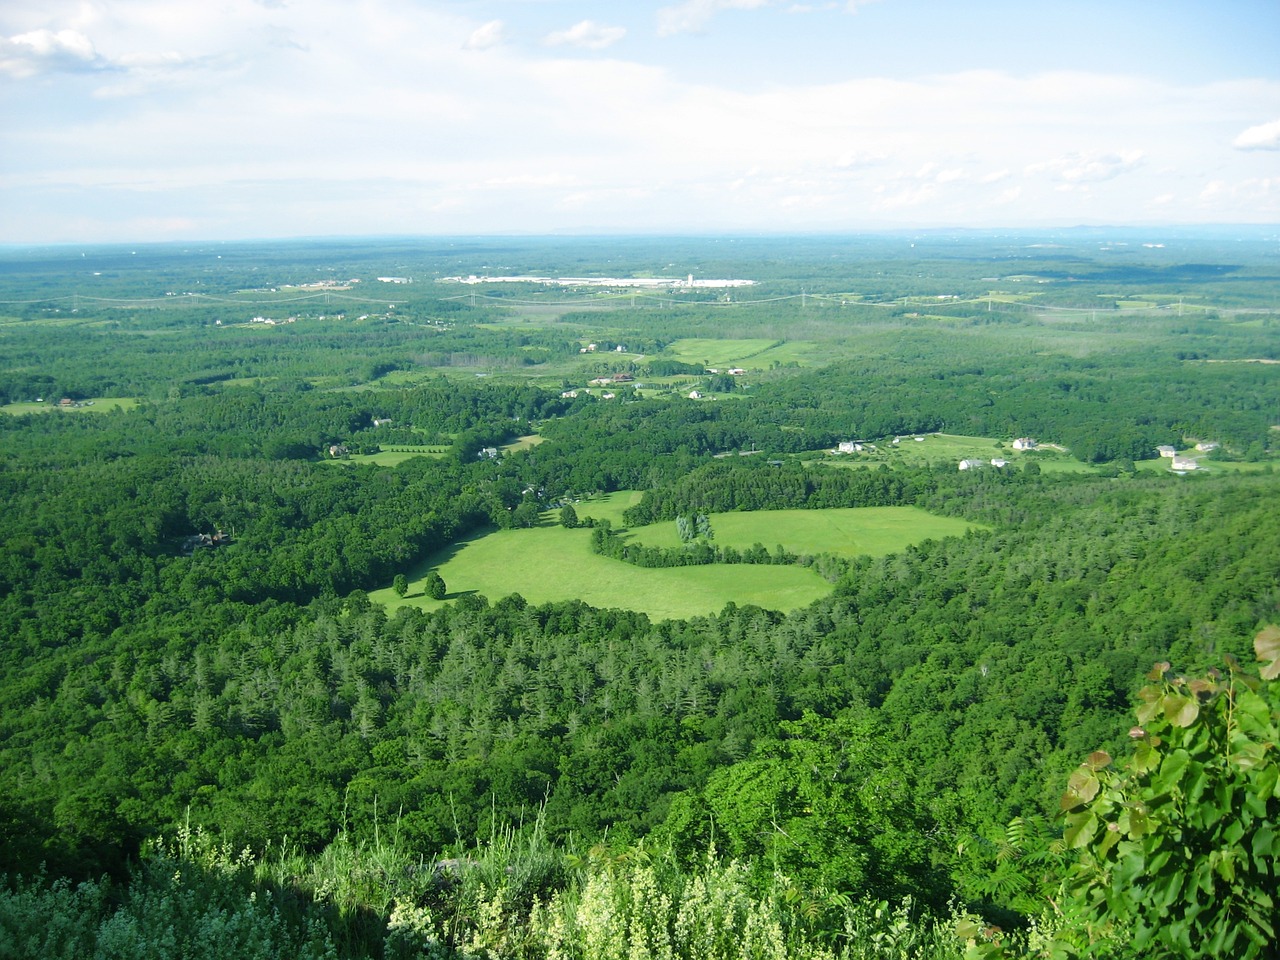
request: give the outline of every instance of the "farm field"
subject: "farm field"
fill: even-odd
[[[805,341],[783,341],[768,339],[720,339],[689,338],[676,341],[668,347],[666,354],[685,363],[705,364],[717,368],[740,366],[748,369],[766,367],[774,363],[804,363],[815,344]]]
[[[793,566],[717,565],[645,569],[590,553],[588,529],[566,530],[554,522],[556,511],[550,511],[536,529],[492,532],[464,541],[414,571],[409,592],[403,600],[386,588],[369,593],[371,600],[393,607],[407,605],[431,609],[464,594],[479,593],[495,599],[516,592],[534,604],[579,598],[595,606],[638,610],[655,619],[678,618],[715,613],[730,601],[789,611],[827,594],[831,586],[809,569]],[[880,556],[923,540],[962,535],[977,524],[933,515],[911,506],[819,510],[756,511],[715,514],[711,518],[717,544],[746,549],[759,542],[772,550],[778,544],[793,552]],[[639,491],[621,491],[574,505],[580,517],[606,519],[621,526],[623,511],[640,499]],[[674,522],[635,528],[630,534],[645,545],[665,547],[680,546]],[[421,581],[431,569],[437,569],[450,589],[445,602],[424,597]]]
[[[891,438],[873,441],[875,449],[857,453],[833,455],[821,460],[810,461],[838,467],[860,467],[884,465],[919,466],[952,462],[957,465],[961,459],[978,459],[988,462],[994,458],[1006,459],[1011,467],[1020,468],[1025,463],[1034,461],[1046,472],[1062,472],[1085,473],[1094,471],[1092,466],[1074,459],[1066,452],[1043,448],[1030,457],[1012,448],[1012,438],[1002,440],[988,437],[927,433],[901,437],[898,444],[894,445]]]
[[[359,463],[393,467],[416,457],[440,457],[446,455],[451,448],[437,445],[418,445],[392,444],[389,448],[374,454],[356,454],[340,460],[329,460],[324,462],[340,464],[354,464]]]
[[[64,412],[91,412],[102,413],[136,408],[139,402],[136,398],[108,397],[110,398],[92,398],[82,401],[68,410],[60,407],[56,401],[34,402],[19,402],[0,405],[0,412],[16,415],[35,413]]]
[[[600,608],[622,608],[642,612],[657,621],[718,613],[729,601],[787,611],[803,606],[828,594],[832,586],[811,570],[795,566],[712,565],[697,567],[645,569],[590,553],[590,529],[567,530],[546,520],[539,528],[499,531],[462,541],[412,574],[409,592],[403,600],[387,588],[370,593],[370,599],[391,609],[406,605],[432,610],[442,604],[423,596],[422,579],[431,568],[439,571],[450,591],[445,603],[462,595],[479,593],[494,600],[517,592],[532,604],[578,599]]]
[[[879,556],[900,550],[913,543],[950,536],[960,536],[977,525],[959,519],[936,516],[914,507],[865,507],[816,510],[786,510],[720,513],[710,515],[716,545],[747,549],[758,542],[771,550],[779,544],[789,551],[800,554],[832,553],[848,556],[866,555]],[[678,547],[680,543],[675,523],[669,522],[636,528],[630,532],[635,540],[647,546]]]

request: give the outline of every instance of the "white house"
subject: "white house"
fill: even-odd
[[[842,441],[838,443],[837,453],[849,453],[862,452],[864,448],[863,444],[853,441]]]
[[[1195,444],[1195,449],[1200,452],[1209,452],[1216,449],[1221,445],[1217,442],[1213,441],[1202,441]]]
[[[1167,445],[1161,445],[1157,447],[1158,455],[1163,458],[1175,458],[1177,455],[1177,451],[1173,446]]]
[[[1198,469],[1198,463],[1196,459],[1188,457],[1184,457],[1176,455],[1172,457],[1170,469],[1177,471],[1188,471]]]
[[[1002,468],[1008,465],[1008,461],[1001,458],[991,458],[990,463],[993,467]]]
[[[703,395],[697,390],[693,390],[689,392],[688,397],[690,399],[701,399]]]
[[[964,459],[959,462],[958,468],[962,471],[976,469],[977,469],[985,465],[982,460],[974,459]]]
[[[1033,450],[1037,448],[1037,442],[1030,438],[1025,437],[1015,439],[1012,444],[1014,450],[1021,451]]]
[[[727,373],[732,376],[740,376],[745,375],[746,372],[744,368],[737,367],[733,367],[728,369]]]

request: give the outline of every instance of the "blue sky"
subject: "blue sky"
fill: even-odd
[[[7,0],[0,8],[0,242],[22,243],[396,234],[858,231],[891,227],[1026,227],[1089,224],[1280,223],[1280,4],[1279,0],[1018,2],[995,0],[674,0],[666,3],[556,0]]]

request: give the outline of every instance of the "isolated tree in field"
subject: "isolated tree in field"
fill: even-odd
[[[392,588],[398,597],[404,598],[409,588],[409,582],[407,577],[402,574],[396,574],[393,580]]]
[[[559,521],[562,526],[568,529],[576,528],[580,526],[581,522],[572,504],[565,504],[561,509],[559,515]]]
[[[425,591],[428,597],[437,600],[444,600],[447,594],[447,588],[445,582],[438,572],[432,571],[427,577],[425,581]]]

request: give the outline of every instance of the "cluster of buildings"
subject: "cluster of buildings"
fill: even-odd
[[[441,278],[441,282],[473,285],[492,283],[530,283],[548,286],[659,289],[716,289],[740,287],[754,285],[757,281],[742,279],[695,279],[691,273],[685,278],[552,277],[525,275],[511,276],[478,276],[473,274],[466,277],[457,276]]]

